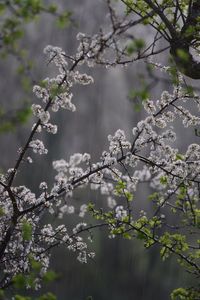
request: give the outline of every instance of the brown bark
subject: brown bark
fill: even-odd
[[[176,37],[171,39],[170,44],[171,47],[170,52],[177,66],[178,70],[187,76],[193,79],[200,79],[200,64],[190,52],[190,48],[192,43],[197,37],[198,31],[199,31],[198,27],[200,26],[200,20],[199,22],[200,14],[200,1],[194,1],[189,12],[185,23],[182,28],[181,32],[176,34]],[[181,54],[182,51],[182,56]]]

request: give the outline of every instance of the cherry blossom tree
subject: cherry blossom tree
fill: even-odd
[[[188,144],[187,149],[184,153],[173,146],[177,135],[174,121],[180,119],[183,127],[198,126],[200,122],[199,112],[200,106],[200,95],[188,86],[186,76],[199,80],[198,70],[199,64],[190,52],[192,46],[198,53],[198,42],[199,6],[197,1],[122,1],[125,13],[121,16],[116,12],[114,4],[107,0],[108,11],[110,18],[110,29],[102,29],[92,36],[80,32],[76,37],[79,42],[77,53],[69,55],[60,47],[47,45],[44,50],[48,64],[52,64],[57,68],[54,78],[47,78],[33,87],[36,100],[31,106],[32,112],[36,120],[27,138],[17,154],[16,164],[0,177],[0,259],[1,271],[0,286],[3,291],[21,280],[27,288],[39,289],[48,272],[51,253],[56,246],[64,246],[68,250],[75,252],[79,261],[84,264],[95,256],[91,243],[98,228],[104,228],[110,239],[120,236],[125,239],[140,239],[146,249],[158,245],[160,249],[160,256],[164,260],[173,255],[183,269],[196,279],[194,286],[178,288],[171,293],[171,299],[199,299],[200,295],[199,279],[200,273],[200,241],[199,237],[200,217],[199,195],[200,191],[200,144]],[[39,184],[40,195],[24,186],[16,186],[15,182],[21,168],[33,163],[32,152],[44,156],[48,151],[40,137],[42,130],[56,135],[58,129],[56,124],[51,124],[51,113],[64,109],[76,114],[76,107],[73,101],[72,89],[77,85],[91,85],[94,80],[90,74],[82,73],[81,65],[86,64],[90,69],[99,66],[113,68],[120,65],[124,67],[142,59],[149,65],[173,78],[171,91],[162,91],[159,100],[147,99],[142,102],[146,115],[132,130],[131,138],[127,139],[125,131],[119,129],[108,136],[108,147],[102,153],[98,161],[94,161],[91,153],[75,153],[66,160],[61,157],[51,163],[56,174],[52,187],[46,181]],[[102,199],[107,205],[97,204],[87,201],[79,207],[77,217],[77,205],[72,205],[74,195],[78,189],[89,188],[102,194]],[[134,196],[144,185],[148,184],[153,191],[148,198],[151,203],[153,213],[143,211],[137,216],[134,211],[136,200]],[[134,39],[131,32],[138,24],[153,27],[156,34],[148,46],[140,39]],[[156,61],[156,55],[170,48],[173,64],[169,66],[163,66]],[[59,219],[59,225],[43,224],[40,219],[49,214]],[[74,225],[69,227],[61,221],[67,214],[74,214]],[[157,42],[164,37],[168,44],[159,50]],[[90,214],[93,221],[87,224],[85,216]],[[196,115],[189,107],[195,107]]]

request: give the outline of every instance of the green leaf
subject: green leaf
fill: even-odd
[[[132,237],[128,232],[124,232],[126,233],[123,233],[123,238],[130,240],[132,239]]]
[[[13,299],[18,300],[31,300],[31,298],[29,297],[19,295],[15,295],[15,298]]]
[[[57,298],[55,295],[51,293],[46,293],[48,294],[45,294],[39,297],[38,300],[56,300]]]
[[[3,207],[0,206],[0,217],[4,216],[5,213]]]
[[[2,124],[0,124],[0,133],[1,133],[14,130],[15,128],[13,124],[12,123],[12,122],[7,121]]]
[[[129,96],[130,99],[133,100],[136,98],[140,98],[143,101],[147,100],[149,97],[150,96],[149,93],[148,89],[145,87],[144,87],[140,90],[136,90],[134,89],[130,91]]]
[[[33,289],[35,289],[36,283],[36,275],[32,272],[27,276],[26,277],[26,281],[27,285]]]
[[[57,22],[57,26],[62,29],[67,27],[68,25],[69,27],[70,21],[70,17],[72,13],[68,11],[64,13],[58,17]]]
[[[23,124],[24,123],[26,123],[28,119],[31,114],[32,111],[31,111],[30,107],[27,107],[23,109],[19,111],[18,111],[16,116],[19,122]]]
[[[22,236],[25,241],[29,241],[31,239],[32,233],[32,226],[29,222],[25,221],[23,221],[22,226]]]
[[[40,262],[36,260],[30,255],[29,258],[30,263],[33,270],[37,272],[41,272],[40,271],[42,267],[42,266],[41,262]]]
[[[14,276],[13,279],[13,283],[15,287],[15,288],[20,289],[22,289],[26,287],[26,279],[25,275],[21,274],[18,274]]]
[[[157,192],[156,192],[152,193],[152,194],[148,196],[148,200],[153,201],[154,200],[158,200],[159,198],[159,193]]]
[[[129,201],[127,202],[131,202],[132,201],[134,197],[133,194],[127,191],[124,192],[126,199]]]
[[[136,39],[134,40],[126,46],[128,47],[126,49],[128,55],[130,55],[130,56],[134,53],[140,51],[145,47],[145,43],[143,39]]]
[[[4,12],[6,7],[5,4],[0,3],[0,14],[1,16]]]
[[[125,14],[126,12],[126,14],[130,14],[132,12],[132,8],[131,10],[133,4],[133,0],[125,0],[126,6]]]
[[[177,52],[178,57],[182,60],[186,62],[188,61],[189,57],[188,53],[182,49],[177,49],[176,54]]]
[[[184,300],[188,299],[189,300],[188,295],[188,293],[186,289],[182,288],[177,288],[179,289],[175,289],[171,294],[171,296],[170,294],[172,300],[174,300],[181,299],[179,300],[186,299]]]
[[[3,290],[1,288],[0,290],[0,300],[4,300],[5,298],[4,297],[5,295]]]
[[[166,185],[168,183],[167,178],[166,176],[161,176],[160,178],[160,182],[162,185]]]
[[[48,11],[53,14],[57,11],[57,6],[55,4],[51,4],[48,8]]]
[[[46,272],[43,277],[44,282],[47,283],[51,282],[55,280],[59,277],[57,273],[52,270],[50,270]]]
[[[182,155],[178,153],[176,155],[176,160],[184,160],[184,159],[183,155]]]
[[[134,43],[135,41],[135,46],[137,50],[142,50],[145,46],[145,41],[142,39],[135,39]]]

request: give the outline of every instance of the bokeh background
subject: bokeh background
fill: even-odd
[[[18,175],[17,183],[26,185],[37,193],[39,183],[45,180],[51,184],[53,181],[52,160],[67,158],[75,152],[87,152],[91,154],[94,160],[98,159],[102,151],[108,147],[107,135],[112,134],[119,128],[125,130],[127,136],[131,136],[131,130],[144,115],[144,111],[136,111],[129,95],[132,90],[138,90],[143,88],[144,82],[148,83],[152,81],[147,72],[144,62],[137,62],[126,68],[119,67],[107,69],[100,67],[87,70],[94,78],[94,84],[84,87],[76,87],[73,92],[77,111],[73,113],[64,110],[52,115],[54,121],[58,126],[58,134],[54,136],[45,134],[42,139],[49,150],[48,155],[44,157],[34,156],[35,163],[28,168],[23,167]],[[139,241],[129,241],[118,238],[109,240],[103,230],[97,230],[95,234],[93,246],[96,252],[95,259],[83,265],[78,262],[74,254],[63,248],[55,249],[52,254],[51,267],[60,274],[59,279],[46,288],[55,293],[60,300],[85,300],[91,295],[93,300],[130,300],[135,299],[139,300],[168,299],[171,290],[189,282],[188,276],[176,265],[176,260],[172,258],[162,263],[159,255],[159,249],[155,247],[149,250],[145,250]],[[30,54],[30,59],[34,62],[33,77],[37,81],[51,75],[52,70],[46,64],[42,49],[49,44],[61,47],[69,54],[74,54],[78,45],[76,38],[78,32],[93,34],[99,31],[99,27],[108,26],[109,21],[107,7],[104,0],[56,0],[57,4],[61,10],[67,9],[72,12],[73,23],[68,28],[60,29],[56,28],[54,18],[48,15],[44,15],[36,22],[26,25],[26,33],[22,41],[22,46],[26,47]],[[35,102],[35,100],[31,93],[27,96],[21,87],[21,82],[16,73],[18,63],[15,58],[0,59],[0,86],[1,92],[0,103],[7,111],[14,111],[25,101]],[[12,167],[17,157],[17,150],[24,142],[29,133],[33,122],[32,117],[25,125],[16,127],[14,131],[1,132],[0,137],[0,166],[2,170]],[[149,91],[152,97],[158,98],[163,89],[172,89],[165,77],[165,80],[155,80]],[[149,190],[147,186],[137,196],[136,210],[145,209],[150,210],[151,208],[147,200]],[[184,141],[181,137],[183,133],[180,128],[177,144],[181,149],[185,149],[185,144],[198,138],[191,129],[184,132]],[[90,200],[101,201],[100,195],[81,190],[74,201],[85,202]],[[153,33],[147,28],[138,27],[133,34],[148,40]],[[167,64],[168,58],[168,52],[155,59]],[[72,217],[64,217],[67,224],[73,223]],[[124,6],[119,5],[118,10],[124,10]],[[158,78],[166,76],[163,74],[158,74]]]

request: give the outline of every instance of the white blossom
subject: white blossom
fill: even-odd
[[[34,140],[29,143],[29,147],[32,148],[34,153],[43,154],[47,154],[48,152],[48,151],[44,146],[43,142],[42,141],[37,139],[38,140]]]
[[[122,220],[123,220],[123,218],[127,216],[127,210],[125,209],[124,208],[121,204],[120,206],[117,206],[115,210],[116,216],[117,219]]]
[[[114,208],[117,204],[115,199],[111,197],[108,197],[107,199],[108,207],[112,209]]]
[[[83,218],[85,215],[87,211],[87,205],[85,204],[81,205],[80,208],[79,217]]]

